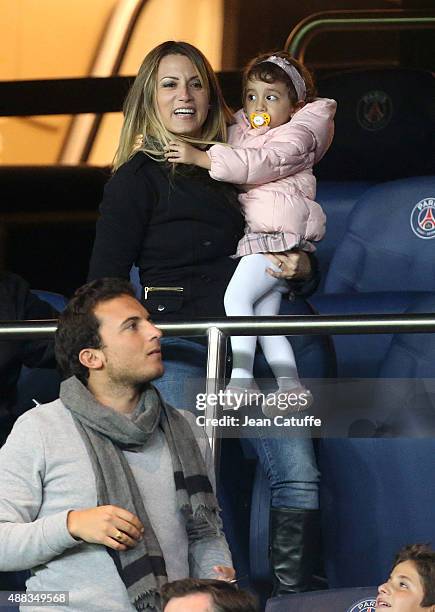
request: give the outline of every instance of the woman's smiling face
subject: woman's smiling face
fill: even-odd
[[[378,590],[379,592],[376,603],[376,610],[384,609],[393,612],[419,612],[425,610],[431,610],[433,606],[427,607],[420,606],[424,596],[423,585],[414,562],[412,561],[405,561],[396,565],[393,569],[388,581],[381,585]]]
[[[157,75],[157,86],[156,103],[164,127],[173,134],[177,134],[200,138],[202,128],[207,118],[209,107],[209,96],[201,81],[199,74],[189,57],[179,54],[171,54],[162,58],[159,65]]]

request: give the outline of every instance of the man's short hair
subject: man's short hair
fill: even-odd
[[[184,596],[202,593],[209,594],[213,602],[213,612],[258,612],[258,607],[255,598],[249,593],[245,591],[237,589],[233,584],[220,580],[188,578],[171,582],[164,585],[161,590],[162,600],[162,609],[164,610],[169,601],[173,598],[181,598]]]
[[[414,544],[403,547],[399,552],[395,558],[393,568],[400,563],[407,561],[412,561],[415,565],[422,583],[424,596],[420,604],[423,607],[428,607],[435,604],[435,552],[426,544]]]
[[[67,378],[74,375],[86,386],[89,375],[89,370],[79,362],[80,351],[85,348],[101,348],[101,339],[99,331],[100,322],[94,314],[97,304],[125,295],[136,297],[134,290],[128,281],[118,278],[102,278],[91,282],[84,285],[77,290],[62,313],[60,314],[58,327],[55,336],[55,350],[56,360],[63,377]]]

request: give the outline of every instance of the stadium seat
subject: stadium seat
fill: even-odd
[[[373,612],[377,595],[377,587],[366,587],[364,588],[332,589],[325,591],[315,591],[307,593],[295,594],[279,597],[272,598],[267,601],[265,612]]]
[[[319,267],[321,274],[321,281],[316,293],[322,293],[330,263],[336,248],[340,244],[345,231],[350,214],[355,204],[365,191],[374,184],[372,181],[332,181],[324,180],[318,182],[316,199],[322,207],[327,217],[327,230],[325,236],[316,246],[316,255],[319,263]]]
[[[325,238],[316,246],[323,278],[318,292],[324,291],[324,280],[334,250],[339,245],[350,213],[356,201],[368,187],[382,182],[405,177],[433,174],[435,166],[435,109],[431,101],[435,96],[435,79],[433,74],[424,70],[395,68],[391,69],[368,69],[350,70],[318,79],[319,95],[336,99],[338,104],[335,120],[335,136],[331,147],[319,164],[315,166],[314,172],[318,180],[317,199],[324,209],[327,216],[327,229]],[[403,96],[404,91],[412,92],[412,96]]]
[[[325,567],[330,587],[366,586],[379,583],[387,576],[395,554],[404,545],[420,542],[435,542],[435,531],[433,512],[435,501],[435,492],[432,485],[435,466],[435,441],[431,439],[369,439],[356,438],[352,439],[330,439],[320,441],[319,464],[322,475],[321,498]]]
[[[133,265],[130,271],[130,282],[134,288],[135,289],[136,297],[139,299],[141,299],[142,292],[142,288],[140,280],[139,272],[139,268],[135,265]]]
[[[373,378],[354,395],[348,396],[346,409],[365,397],[361,391],[372,385],[371,398],[366,407],[365,419],[349,429],[349,435],[371,438],[323,439],[319,442],[319,466],[322,474],[321,501],[326,574],[330,587],[348,587],[377,584],[384,579],[399,548],[408,543],[435,541],[433,518],[435,495],[431,482],[435,463],[435,442],[429,436],[434,433],[433,366],[435,359],[435,335],[394,335],[334,336],[339,377]],[[325,293],[310,300],[320,314],[435,312],[435,259],[433,255],[435,232],[435,176],[421,176],[386,182],[371,188],[363,194],[351,212],[345,234],[333,257],[325,284]]]
[[[32,293],[39,297],[42,300],[50,304],[53,308],[59,312],[63,311],[68,301],[66,297],[63,295],[55,292],[43,290],[32,290]]]
[[[325,283],[325,294],[311,297],[310,302],[319,314],[403,313],[420,296],[435,292],[435,261],[431,236],[435,237],[435,176],[425,176],[387,182],[371,188],[362,195],[351,212],[347,228],[340,244],[334,254]],[[391,340],[391,336],[366,336],[342,336],[334,338],[339,376],[377,376],[380,364]]]
[[[35,405],[35,401],[39,403],[46,403],[52,401],[58,397],[60,381],[59,373],[54,368],[29,368],[23,365],[17,385],[17,414],[20,414]],[[42,290],[33,290],[32,292],[42,300],[49,303],[54,309],[60,312],[65,308],[67,301],[66,297],[58,293]]]
[[[435,505],[435,490],[432,485],[435,463],[435,333],[427,334],[398,334],[393,338],[380,368],[372,405],[367,406],[367,420],[372,423],[371,439],[323,439],[319,445],[319,465],[323,476],[321,486],[321,502],[326,572],[331,587],[379,584],[387,574],[395,554],[403,545],[420,542],[435,542],[435,524],[433,520],[433,509]],[[435,312],[435,295],[421,296],[406,313]]]
[[[406,177],[433,174],[435,165],[435,109],[433,103],[435,96],[435,77],[431,72],[417,69],[394,68],[390,69],[365,69],[342,72],[319,79],[317,84],[319,95],[336,99],[338,104],[335,120],[336,131],[333,143],[327,154],[315,168],[315,173],[319,180],[353,181],[358,180],[384,181]]]
[[[433,256],[433,243],[431,239],[435,237],[435,176],[419,176],[385,183],[367,190],[358,201],[351,214],[345,235],[334,255],[325,285],[325,293],[345,293],[375,291],[428,291],[435,290],[435,260]]]

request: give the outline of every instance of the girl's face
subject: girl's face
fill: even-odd
[[[376,610],[384,609],[393,612],[420,612],[424,610],[431,610],[432,606],[428,608],[420,605],[424,595],[423,586],[415,565],[412,561],[405,561],[395,566],[387,582],[381,585],[378,590],[379,594],[376,601]]]
[[[209,97],[207,91],[203,88],[198,72],[189,58],[179,54],[170,54],[161,59],[157,73],[157,85],[156,102],[164,127],[172,133],[199,138],[204,124],[207,118],[209,107]]]
[[[297,110],[290,100],[288,90],[285,83],[278,81],[270,83],[255,79],[256,80],[248,80],[246,89],[244,109],[248,116],[252,113],[268,113],[271,119],[269,127],[274,128],[288,122],[293,114]]]

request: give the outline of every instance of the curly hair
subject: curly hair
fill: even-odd
[[[435,604],[435,552],[426,544],[414,544],[403,547],[397,554],[393,565],[393,569],[400,563],[408,561],[413,562],[416,567],[418,573],[423,587],[424,596],[420,605],[423,607],[428,607]]]
[[[249,62],[243,73],[242,89],[243,93],[243,102],[246,98],[247,82],[250,80],[259,80],[267,83],[284,82],[288,89],[290,101],[294,106],[298,101],[298,97],[292,81],[283,69],[271,62],[267,62],[268,58],[273,55],[280,57],[290,63],[299,73],[305,82],[306,94],[305,102],[312,102],[315,98],[317,94],[312,75],[306,67],[287,53],[283,51],[270,51],[270,52],[259,55]]]

